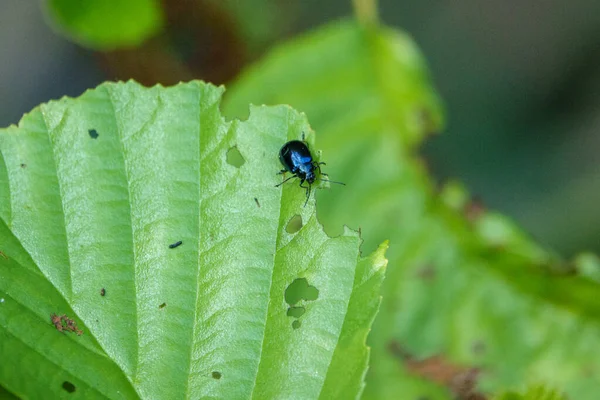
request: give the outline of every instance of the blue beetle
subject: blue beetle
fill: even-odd
[[[284,168],[278,174],[283,174],[290,171],[293,175],[282,182],[276,185],[276,187],[280,186],[291,179],[296,178],[300,178],[300,187],[306,188],[306,200],[304,205],[305,207],[310,197],[311,187],[317,178],[316,171],[321,175],[327,176],[327,174],[321,172],[320,165],[325,165],[325,162],[318,162],[314,160],[306,143],[302,134],[302,141],[296,140],[289,141],[283,145],[279,152],[279,159]],[[327,179],[319,178],[319,180],[344,185],[342,182],[331,181]],[[308,186],[303,186],[304,181],[308,183]]]

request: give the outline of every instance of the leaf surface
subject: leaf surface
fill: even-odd
[[[545,382],[578,399],[595,399],[600,382],[600,299],[594,264],[587,263],[584,277],[550,252],[537,245],[502,216],[484,211],[459,184],[450,183],[440,191],[431,181],[416,146],[428,135],[440,131],[443,117],[420,52],[406,35],[385,27],[362,28],[349,21],[342,21],[280,46],[247,72],[228,92],[225,110],[228,115],[245,115],[248,103],[263,104],[287,103],[307,114],[318,136],[317,147],[323,150],[324,171],[333,179],[348,184],[317,193],[319,218],[331,235],[341,232],[342,223],[362,230],[366,239],[362,249],[367,252],[383,239],[390,239],[390,263],[383,289],[383,303],[369,340],[374,349],[367,379],[366,398],[414,398],[445,399],[467,394],[448,377],[458,367],[480,371],[471,389],[487,393],[531,383]],[[441,360],[435,374],[416,367],[428,359]]]
[[[367,362],[366,336],[379,304],[379,287],[383,277],[385,245],[364,260],[359,255],[359,234],[348,229],[335,238],[326,236],[316,218],[313,201],[303,208],[305,191],[293,184],[274,187],[280,180],[277,153],[284,142],[311,132],[305,117],[287,106],[253,107],[248,121],[225,121],[219,110],[223,89],[195,81],[169,88],[145,88],[133,82],[104,84],[76,99],[65,98],[41,105],[23,118],[19,125],[0,130],[0,360],[0,384],[18,397],[39,398],[73,396],[84,398],[275,398],[290,397],[313,398],[336,389],[337,377],[343,377],[348,395],[356,396],[362,389]],[[319,295],[287,305],[285,293],[295,280],[304,280]],[[294,234],[284,228],[298,214],[303,224]],[[302,316],[287,316],[291,306],[304,308]]]

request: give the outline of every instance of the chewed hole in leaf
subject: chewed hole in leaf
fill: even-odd
[[[305,312],[306,311],[305,307],[298,306],[296,307],[289,307],[287,311],[287,316],[296,318],[300,318]]]
[[[213,371],[212,373],[212,377],[213,379],[217,379],[217,380],[221,378],[222,376],[221,372],[217,371]]]
[[[299,320],[294,320],[292,324],[292,327],[294,330],[300,328],[301,326],[301,321]]]
[[[226,158],[227,163],[237,168],[239,168],[245,163],[245,159],[244,158],[236,146],[233,146],[227,151]]]
[[[71,393],[75,392],[76,388],[74,384],[68,381],[64,381],[62,385],[62,388],[69,393]]]
[[[89,129],[88,132],[89,136],[93,139],[95,139],[99,137],[99,135],[96,129]]]
[[[297,232],[301,229],[303,224],[301,216],[297,214],[290,219],[286,226],[286,232],[292,234]]]
[[[162,308],[166,307],[166,303],[163,303],[159,305],[159,309],[164,309]]]
[[[306,278],[298,278],[293,281],[285,290],[285,299],[287,303],[291,306],[296,304],[302,300],[309,301],[313,301],[317,299],[319,293],[316,287],[309,285]]]

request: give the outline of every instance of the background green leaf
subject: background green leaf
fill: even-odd
[[[48,0],[47,9],[50,16],[54,19],[59,30],[63,30],[74,40],[86,46],[98,49],[107,50],[138,45],[159,31],[162,26],[164,17],[160,4],[157,0],[130,0],[126,1],[112,0]]]
[[[510,392],[504,393],[495,397],[494,396],[494,400],[566,400],[567,398],[559,393],[552,390],[548,389],[543,386],[537,385],[538,386],[533,386],[527,389],[523,394],[515,392]]]
[[[276,49],[244,75],[228,93],[225,110],[230,115],[245,115],[248,103],[265,104],[288,103],[309,115],[331,179],[345,181],[348,187],[318,192],[318,214],[330,234],[341,232],[342,223],[362,230],[366,238],[362,249],[369,252],[380,240],[390,238],[390,267],[383,289],[383,303],[369,340],[374,350],[367,380],[366,398],[417,398],[442,399],[515,387],[528,382],[546,382],[577,399],[595,399],[600,382],[600,329],[598,317],[600,310],[597,282],[582,275],[548,251],[536,245],[505,218],[483,210],[459,185],[449,183],[441,193],[429,179],[424,163],[415,151],[422,138],[441,129],[440,104],[432,89],[423,60],[409,37],[384,27],[362,28],[351,22],[337,22]],[[460,369],[478,371],[477,378],[470,387],[443,377]],[[433,374],[420,368],[426,361],[437,368]]]
[[[132,82],[104,84],[76,99],[65,98],[38,106],[17,125],[0,130],[0,354],[0,385],[22,398],[42,398],[72,396],[83,398],[239,398],[326,397],[340,391],[354,398],[362,389],[367,360],[366,336],[379,304],[379,287],[383,278],[385,244],[367,258],[359,258],[359,234],[348,229],[335,238],[326,236],[316,218],[313,199],[303,208],[305,191],[293,184],[274,187],[280,180],[277,153],[282,144],[304,132],[313,137],[305,117],[286,106],[253,108],[248,121],[225,121],[219,110],[223,89],[195,81],[170,88],[147,88]],[[284,294],[291,283],[300,277],[318,291],[318,298],[294,304],[305,309],[300,317],[288,317]],[[53,313],[74,320],[83,335],[58,331],[51,321]],[[299,214],[303,224],[297,232],[287,233],[286,223]],[[244,163],[228,164],[228,153],[236,148]],[[182,240],[180,247],[168,246]]]

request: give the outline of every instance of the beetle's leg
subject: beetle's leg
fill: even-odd
[[[306,198],[304,206],[305,207],[310,197],[311,191],[311,185],[309,184],[306,195]]]
[[[282,170],[277,173],[279,174],[284,174],[288,171],[286,169],[282,169]]]
[[[278,187],[282,185],[288,181],[296,177],[295,175],[292,176],[286,179],[280,183],[274,186],[277,187]]]
[[[318,170],[321,175],[322,173],[320,166],[321,163],[319,163],[315,161],[313,161],[312,164],[314,168]]]
[[[306,200],[304,206],[305,207],[310,197],[311,189],[311,185],[309,182],[308,186],[303,186],[304,180],[302,180],[300,184],[300,188],[301,187],[306,189]]]
[[[317,161],[313,162],[313,166],[318,170],[320,175],[328,176],[328,174],[322,172],[320,165],[327,165],[323,162],[315,162]]]

